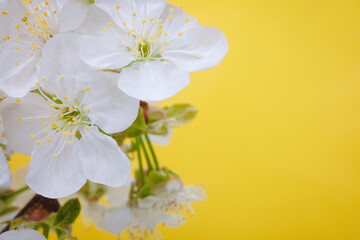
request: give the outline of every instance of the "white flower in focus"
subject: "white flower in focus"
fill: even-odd
[[[53,0],[49,1],[41,0],[1,0],[0,5],[0,87],[7,95],[13,97],[23,97],[28,91],[33,89],[38,78],[38,67],[42,54],[43,48],[51,38],[55,37],[57,34],[74,30],[82,23],[86,15],[90,5],[89,0]]]
[[[29,93],[22,99],[7,98],[3,101],[1,110],[5,129],[9,146],[20,154],[31,155],[30,170],[26,180],[29,187],[37,193],[49,198],[58,198],[65,197],[77,191],[85,184],[88,179],[94,182],[114,187],[119,187],[125,183],[131,171],[130,163],[127,157],[118,146],[114,139],[102,133],[102,131],[111,134],[126,130],[138,116],[139,101],[131,98],[120,91],[114,84],[113,74],[93,71],[80,61],[78,54],[79,44],[73,34],[64,34],[53,39],[45,46],[40,75],[44,77],[39,83],[42,88],[38,90],[43,94]],[[46,93],[42,93],[42,89],[46,90]]]
[[[46,240],[46,239],[43,235],[38,232],[34,230],[11,230],[13,231],[8,231],[1,234],[0,235],[0,240],[41,240]]]
[[[97,0],[91,8],[83,25],[79,28],[79,32],[85,35],[80,54],[87,63],[100,69],[122,69],[119,75],[118,87],[130,96],[148,102],[162,101],[174,95],[188,85],[190,81],[189,72],[199,71],[211,68],[219,64],[227,53],[228,49],[227,39],[217,28],[208,26],[201,26],[198,21],[176,6],[168,4],[166,0]]]

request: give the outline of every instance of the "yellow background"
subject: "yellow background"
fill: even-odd
[[[166,240],[202,239],[211,240],[225,239],[264,240],[332,240],[343,240],[360,239],[360,12],[360,0],[181,0],[185,10],[199,19],[202,24],[215,26],[222,30],[229,40],[230,50],[222,65],[210,70],[192,74],[192,82],[189,87],[165,103],[169,104],[182,102],[191,103],[201,111],[195,122],[175,130],[171,144],[167,147],[156,147],[162,163],[175,170],[181,175],[186,184],[204,184],[209,197],[205,202],[193,204],[196,216],[189,216],[185,225],[176,229],[161,228]],[[79,220],[75,227],[75,234],[81,240],[116,240],[116,236],[92,228],[87,230]],[[12,164],[13,169],[24,162],[24,158],[16,157]],[[124,234],[122,239],[129,239]]]

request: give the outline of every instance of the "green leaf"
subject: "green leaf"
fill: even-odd
[[[54,224],[57,225],[63,224],[64,225],[69,225],[73,223],[75,223],[74,222],[80,213],[81,209],[81,205],[79,200],[77,199],[72,199],[68,201],[61,207],[56,216]]]
[[[196,116],[198,112],[197,109],[192,106],[188,104],[175,104],[175,105],[167,107],[164,108],[167,118],[167,122],[169,127],[177,127],[192,121]]]

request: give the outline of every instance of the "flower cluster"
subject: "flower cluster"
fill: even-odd
[[[166,143],[170,138],[172,129],[193,120],[197,110],[188,104],[179,104],[163,108],[148,103],[163,101],[175,95],[190,83],[190,72],[212,68],[222,61],[228,50],[228,44],[224,35],[215,27],[203,26],[179,7],[160,0],[0,0],[0,89],[1,93],[0,114],[1,147],[0,158],[0,191],[5,191],[11,183],[11,173],[7,161],[13,152],[31,156],[30,167],[25,183],[36,193],[50,199],[64,198],[79,191],[91,202],[99,200],[109,188],[121,188],[127,196],[122,205],[108,211],[103,210],[99,226],[109,231],[117,234],[129,228],[135,239],[138,232],[141,238],[150,232],[159,237],[154,231],[160,222],[172,227],[184,222],[184,209],[192,210],[188,202],[204,200],[204,189],[184,187],[182,181],[174,172],[160,166],[151,141]],[[130,160],[138,158],[138,169],[133,169],[136,177],[129,183],[132,168]]]

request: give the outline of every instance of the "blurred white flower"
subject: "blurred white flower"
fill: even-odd
[[[15,97],[22,97],[30,90],[34,88],[37,81],[38,65],[43,51],[43,47],[54,37],[59,33],[71,31],[77,28],[83,21],[91,3],[87,0],[53,0],[49,1],[37,0],[2,0],[0,3],[0,66],[0,89],[10,96]]]
[[[129,127],[137,117],[139,105],[138,101],[127,96],[116,87],[113,74],[94,71],[81,62],[77,55],[79,44],[74,38],[73,34],[62,34],[55,38],[44,47],[41,76],[43,77],[41,81],[39,91],[43,94],[29,93],[22,99],[7,98],[2,104],[1,108],[5,130],[9,146],[20,154],[31,155],[30,171],[26,179],[27,184],[37,193],[49,198],[58,198],[65,197],[77,191],[89,180],[110,186],[118,187],[124,184],[131,172],[130,162],[127,157],[118,146],[114,139],[102,133],[101,131],[111,134],[123,131]]]
[[[46,240],[46,239],[43,235],[38,232],[34,230],[11,230],[13,231],[8,231],[1,234],[0,235],[0,240],[41,240]]]
[[[119,75],[118,87],[130,96],[148,102],[162,101],[174,95],[188,85],[190,81],[189,72],[199,71],[211,68],[217,65],[222,61],[228,50],[228,43],[226,38],[217,28],[208,26],[201,26],[198,21],[176,6],[168,4],[166,0],[126,0],[122,1],[112,0],[97,0],[90,9],[86,19],[78,31],[85,35],[80,52],[82,58],[88,63],[100,69],[122,69]]]
[[[0,195],[3,191],[7,190],[11,183],[11,173],[9,165],[6,157],[1,147],[0,149]]]
[[[119,234],[123,232],[127,229],[134,239],[142,239],[146,236],[152,236],[156,239],[162,239],[161,234],[158,228],[158,224],[163,224],[169,227],[177,227],[185,223],[185,209],[189,209],[193,215],[193,212],[189,202],[203,201],[206,197],[205,190],[201,187],[192,187],[194,186],[183,187],[182,182],[174,178],[164,185],[161,185],[156,188],[154,195],[142,199],[130,200],[129,195],[131,188],[131,183],[130,181],[121,188],[110,188],[105,196],[110,209],[95,202],[91,204],[85,204],[84,213],[100,228],[114,234]]]

